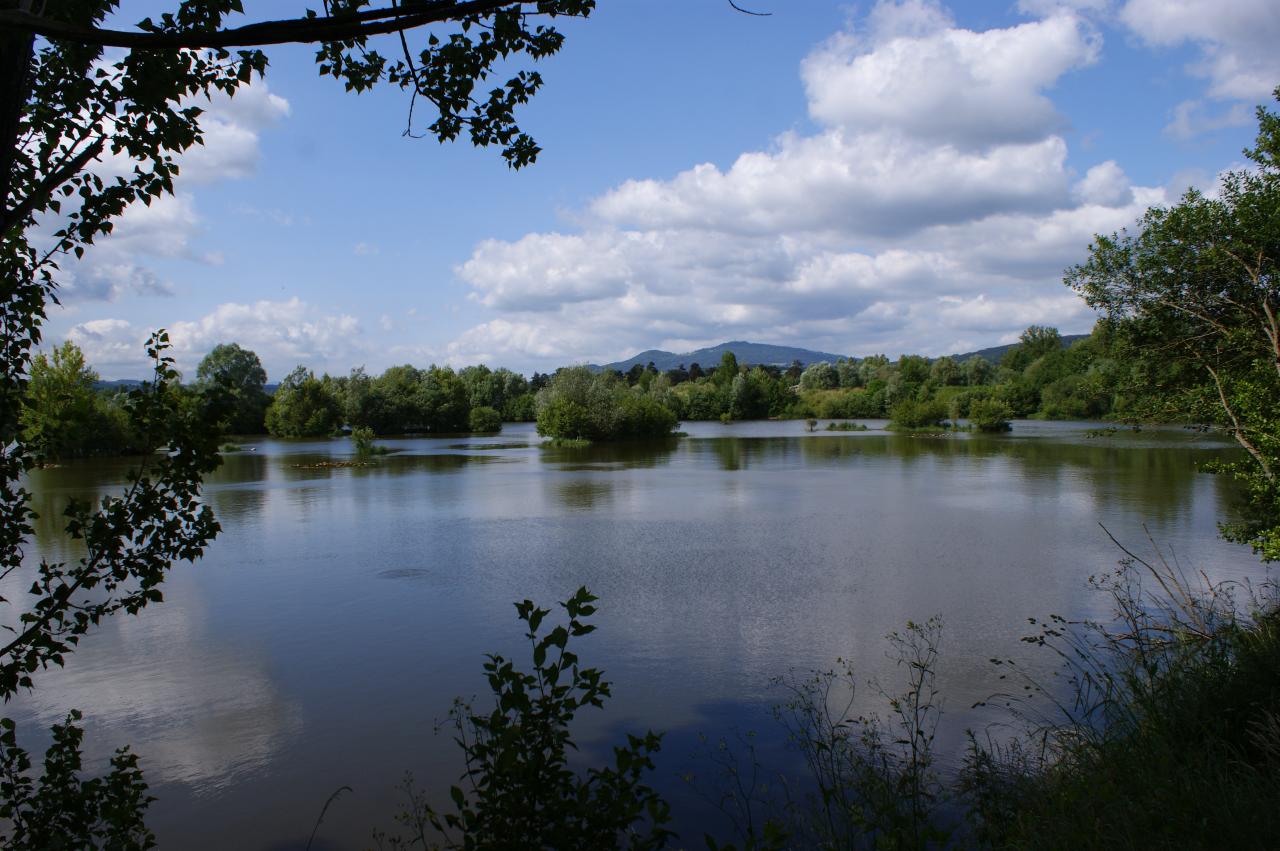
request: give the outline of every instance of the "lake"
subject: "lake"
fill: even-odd
[[[685,424],[689,436],[657,444],[545,447],[529,425],[508,425],[500,435],[386,440],[394,452],[366,468],[315,467],[351,455],[349,440],[248,441],[211,477],[206,491],[224,529],[201,563],[176,567],[164,587],[166,601],[136,617],[114,616],[58,669],[37,676],[35,691],[6,707],[30,749],[73,706],[85,711],[87,754],[99,760],[127,742],[139,753],[154,795],[150,821],[164,848],[303,848],[324,802],[337,787],[352,787],[331,805],[313,848],[364,848],[374,827],[390,828],[404,771],[438,794],[457,776],[461,764],[448,732],[433,734],[456,695],[485,697],[480,663],[489,651],[528,661],[512,602],[528,597],[547,606],[585,585],[601,598],[597,630],[577,648],[585,663],[604,667],[615,693],[605,711],[586,711],[578,728],[585,759],[601,758],[624,731],[668,730],[654,783],[671,797],[687,847],[702,847],[698,829],[717,826],[716,814],[676,774],[689,769],[705,778],[709,766],[691,757],[699,739],[758,729],[763,756],[788,761],[768,709],[783,696],[769,682],[790,671],[829,667],[841,656],[889,685],[897,674],[882,635],[936,614],[946,623],[938,674],[948,714],[941,739],[953,750],[962,727],[991,721],[970,706],[1004,687],[988,658],[1022,653],[1033,670],[1049,670],[1049,654],[1020,643],[1032,615],[1104,616],[1107,601],[1087,587],[1087,577],[1112,569],[1120,555],[1099,524],[1143,555],[1152,552],[1149,536],[1186,567],[1224,578],[1263,578],[1255,557],[1215,535],[1232,493],[1227,481],[1197,471],[1197,464],[1236,453],[1226,439],[1172,427],[1088,437],[1089,423],[1018,422],[1008,436],[806,432],[802,421]],[[105,492],[123,479],[120,461],[91,461],[32,472],[41,521],[35,549],[66,558],[54,521],[68,496]],[[876,707],[867,688],[858,708]],[[21,581],[3,593],[21,596]]]

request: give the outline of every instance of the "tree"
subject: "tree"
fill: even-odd
[[[732,351],[727,351],[722,354],[721,362],[715,370],[713,374],[712,379],[716,384],[722,387],[728,387],[739,373],[739,365],[735,355]]]
[[[839,376],[835,366],[825,361],[819,361],[809,365],[802,374],[799,383],[802,390],[832,389],[840,385]]]
[[[40,353],[32,362],[30,379],[21,412],[22,438],[26,445],[39,456],[53,459],[144,450],[129,428],[123,410],[113,405],[94,388],[99,375],[86,364],[83,353],[74,343],[67,341],[49,354]]]
[[[975,355],[963,363],[963,371],[964,383],[969,386],[978,386],[988,383],[993,376],[994,370],[991,363],[982,356]]]
[[[197,369],[197,382],[206,385],[216,384],[230,394],[233,405],[227,427],[232,434],[261,434],[265,429],[264,416],[271,401],[265,390],[267,376],[256,353],[232,343],[216,345],[201,361]]]
[[[288,437],[311,437],[332,435],[343,424],[342,406],[331,381],[318,379],[311,371],[300,365],[293,370],[280,384],[271,400],[265,419],[267,429],[273,436]]]
[[[559,439],[588,440],[610,440],[668,436],[677,424],[675,415],[646,392],[628,387],[625,381],[607,373],[594,373],[585,366],[560,369],[537,397],[537,429],[539,434]]]
[[[1087,261],[1069,270],[1065,282],[1113,321],[1123,344],[1142,365],[1137,377],[1146,384],[1147,413],[1220,424],[1247,452],[1249,461],[1220,466],[1240,479],[1249,493],[1245,520],[1223,527],[1228,538],[1248,543],[1266,560],[1280,560],[1280,422],[1275,401],[1280,397],[1280,179],[1280,116],[1259,106],[1257,146],[1245,152],[1255,167],[1225,174],[1215,198],[1190,189],[1175,206],[1150,208],[1134,230],[1095,238]]]
[[[950,356],[945,356],[934,361],[930,369],[930,379],[940,385],[945,386],[957,385],[963,383],[964,375],[959,365]]]
[[[317,44],[318,69],[359,93],[384,80],[409,92],[410,104],[429,102],[435,114],[425,133],[447,142],[466,132],[474,145],[496,145],[515,169],[534,161],[539,147],[515,123],[515,112],[543,83],[537,72],[519,68],[503,85],[483,86],[494,72],[518,62],[521,55],[536,60],[559,51],[564,37],[545,21],[560,16],[588,16],[595,0],[458,0],[431,0],[372,9],[366,0],[328,0],[323,15],[308,12],[294,19],[232,25],[243,10],[240,0],[185,0],[128,32],[102,28],[113,0],[78,0],[40,4],[0,0],[0,577],[31,570],[30,597],[20,606],[0,600],[15,617],[3,624],[12,636],[0,650],[0,695],[6,700],[40,668],[61,662],[95,623],[116,611],[132,612],[161,598],[157,587],[173,561],[197,559],[218,528],[199,496],[202,477],[218,464],[215,423],[227,417],[226,392],[214,384],[192,397],[182,391],[162,333],[147,344],[155,365],[154,381],[130,396],[126,411],[145,443],[171,449],[135,476],[121,496],[105,496],[96,508],[76,503],[67,512],[66,533],[87,542],[88,555],[76,563],[31,565],[23,558],[33,516],[23,481],[34,457],[23,435],[20,412],[47,305],[57,299],[59,263],[112,231],[115,220],[132,202],[147,203],[173,191],[179,155],[203,140],[199,99],[217,91],[232,95],[268,66],[262,46],[288,42]],[[17,814],[91,812],[91,800],[80,794],[80,809],[63,808],[65,785],[33,793],[6,774],[0,809],[15,825]],[[146,802],[122,765],[118,797],[107,810],[129,842],[146,843],[132,828]],[[78,737],[70,719],[50,758],[78,773]],[[91,164],[107,155],[123,156],[134,164],[131,173],[103,176]],[[25,755],[6,735],[0,762],[22,774]],[[397,33],[392,45],[400,59],[389,59],[373,48],[370,38]],[[440,24],[414,56],[406,32]],[[56,832],[70,843],[91,825]]]
[[[469,415],[469,427],[471,432],[490,433],[495,433],[500,431],[502,427],[502,419],[500,413],[492,407],[480,406],[471,409]]]

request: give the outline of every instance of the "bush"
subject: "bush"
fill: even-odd
[[[678,422],[674,413],[651,397],[627,395],[620,400],[620,412],[617,419],[616,436],[624,438],[639,438],[668,435],[673,431]]]
[[[1250,600],[1251,616],[1241,613],[1232,583],[1195,582],[1162,557],[1147,561],[1128,554],[1119,571],[1094,583],[1114,598],[1114,622],[1069,624],[1060,617],[1043,624],[1041,635],[1026,639],[1052,649],[1063,661],[1065,679],[1076,693],[1058,704],[1066,716],[1061,726],[1044,727],[1038,718],[1031,738],[990,751],[974,743],[963,779],[981,845],[1000,848],[1273,848],[1280,833],[1280,616],[1274,601]]]
[[[891,413],[892,426],[909,429],[939,427],[947,417],[947,413],[941,404],[933,400],[923,402],[911,399],[906,399],[893,406]]]
[[[637,850],[663,848],[674,835],[667,828],[670,806],[642,780],[655,768],[651,756],[660,750],[659,734],[628,735],[626,743],[613,748],[613,766],[593,767],[581,772],[570,767],[569,756],[578,752],[569,728],[580,708],[602,708],[611,690],[600,669],[583,666],[568,644],[596,629],[586,621],[595,613],[594,598],[584,587],[561,605],[568,621],[544,632],[540,627],[551,612],[526,600],[515,605],[532,649],[533,670],[524,672],[502,656],[489,655],[483,667],[495,702],[491,709],[480,709],[457,699],[449,717],[465,757],[464,781],[449,790],[450,811],[438,811],[407,781],[408,807],[399,820],[411,833],[406,837],[374,836],[381,848],[385,838],[391,847],[491,849],[538,848],[625,848]],[[446,839],[442,846],[433,842],[436,836]]]
[[[537,414],[537,433],[559,439],[580,440],[590,440],[594,430],[586,408],[577,402],[564,398],[556,398],[546,403]]]
[[[832,391],[814,391],[805,394],[817,416],[824,419],[840,419],[877,418],[883,416],[883,394],[870,392],[860,389]]]
[[[374,444],[375,432],[369,427],[361,426],[353,429],[350,435],[355,448],[356,454],[360,456],[379,455],[388,453],[386,447]]]
[[[985,432],[1003,432],[1011,430],[1011,425],[1009,421],[1013,415],[1008,405],[998,399],[975,399],[970,402],[968,416],[971,423],[977,430]]]
[[[629,387],[607,373],[594,374],[583,366],[560,370],[538,395],[537,431],[540,435],[560,439],[612,440],[666,436],[672,432],[677,422],[675,415],[667,408],[651,397]]]
[[[469,416],[470,431],[475,432],[492,433],[501,431],[502,425],[502,418],[499,412],[492,407],[482,406],[471,409]]]

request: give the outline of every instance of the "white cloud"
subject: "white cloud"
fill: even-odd
[[[233,342],[256,352],[274,381],[300,363],[319,370],[328,369],[346,371],[350,365],[361,361],[365,351],[358,341],[361,329],[354,316],[325,314],[295,297],[287,301],[261,301],[251,304],[225,303],[196,320],[175,320],[166,324],[177,366],[190,377],[201,359],[218,343]],[[85,353],[87,360],[106,377],[139,377],[149,370],[142,344],[154,329],[140,326],[124,319],[112,318],[78,323],[67,334]]]
[[[862,27],[828,40],[801,66],[811,113],[822,125],[812,134],[784,133],[769,151],[745,153],[725,169],[703,163],[667,180],[629,180],[591,203],[580,233],[533,233],[512,242],[485,240],[457,270],[477,301],[498,314],[459,336],[448,348],[449,360],[559,364],[569,360],[607,361],[653,345],[680,350],[734,338],[786,342],[851,354],[952,351],[980,346],[1039,322],[1078,332],[1091,324],[1087,308],[1061,284],[1063,268],[1080,256],[1094,233],[1129,224],[1158,190],[1136,190],[1115,162],[1096,163],[1082,178],[1068,169],[1062,119],[1045,94],[1063,74],[1096,60],[1099,37],[1072,12],[1057,10],[1042,21],[980,33],[962,29],[934,2],[878,3]]]
[[[514,243],[486,240],[477,247],[471,259],[460,267],[459,274],[475,288],[474,297],[483,304],[495,308],[537,310],[569,302],[591,300],[624,294],[630,277],[628,237],[611,234],[572,236],[551,233],[529,235]]]
[[[148,205],[133,202],[117,220],[112,234],[89,248],[82,262],[66,262],[60,296],[67,303],[93,300],[114,301],[125,295],[173,295],[173,287],[144,264],[147,257],[185,258],[194,262],[217,263],[217,254],[196,253],[190,245],[201,228],[193,197],[187,192],[158,197]]]
[[[1119,207],[1130,204],[1134,197],[1130,181],[1118,164],[1110,160],[1089,169],[1085,176],[1073,189],[1073,193],[1085,204]]]
[[[1259,102],[1265,100],[1280,80],[1280,11],[1273,0],[1129,0],[1120,11],[1120,19],[1146,42],[1154,46],[1173,47],[1186,43],[1196,44],[1201,50],[1200,60],[1188,70],[1209,80],[1209,95],[1218,98]]]
[[[1213,115],[1203,100],[1186,100],[1175,106],[1173,118],[1165,128],[1165,132],[1178,139],[1186,139],[1223,129],[1250,125],[1253,120],[1252,111],[1246,103],[1235,103]]]
[[[146,265],[149,257],[178,258],[215,265],[222,263],[220,251],[198,250],[193,245],[201,232],[201,221],[190,186],[252,175],[260,158],[260,132],[289,114],[288,101],[270,92],[266,83],[260,80],[241,88],[234,98],[218,92],[203,107],[201,122],[206,144],[194,147],[178,159],[180,170],[175,194],[159,196],[148,205],[134,203],[116,220],[113,232],[89,248],[81,261],[68,260],[63,263],[61,298],[67,303],[82,301],[114,301],[126,295],[172,295],[173,287]],[[91,169],[102,177],[130,174],[135,166],[124,152],[106,156]],[[43,223],[43,231],[50,231],[52,223]]]
[[[669,181],[630,180],[591,205],[595,216],[612,224],[645,228],[694,228],[755,235],[778,232],[843,230],[882,235],[899,235],[934,224],[969,219],[1012,208],[1028,210],[1049,210],[1062,201],[1068,188],[1064,170],[1066,144],[1056,136],[1016,145],[1002,145],[979,151],[967,151],[876,129],[856,136],[834,129],[813,137],[783,136],[775,152],[743,154],[725,173],[710,164],[699,165]]]
[[[1047,18],[1013,27],[976,32],[955,27],[939,6],[919,2],[877,5],[870,17],[868,33],[840,33],[803,62],[802,72],[813,117],[825,125],[855,131],[895,129],[919,140],[968,147],[1036,141],[1064,126],[1065,120],[1042,92],[1069,70],[1094,62],[1101,41],[1080,18],[1064,11]]]

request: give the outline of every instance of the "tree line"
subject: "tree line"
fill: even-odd
[[[187,391],[195,395],[217,391],[230,397],[229,413],[222,425],[227,434],[300,438],[329,436],[360,428],[378,435],[499,431],[503,422],[537,422],[540,434],[564,440],[610,440],[667,434],[682,420],[831,419],[890,418],[893,428],[931,428],[963,420],[982,430],[1003,431],[1011,418],[1077,419],[1150,418],[1152,404],[1140,391],[1142,383],[1114,321],[1101,320],[1090,335],[1065,347],[1057,329],[1032,325],[996,364],[978,355],[963,360],[904,355],[893,361],[883,355],[791,366],[741,364],[727,351],[719,364],[705,369],[697,363],[661,372],[651,364],[623,371],[568,367],[529,378],[505,368],[399,365],[372,376],[361,366],[344,376],[319,375],[302,365],[294,369],[271,391],[258,355],[234,343],[218,344],[200,363]],[[123,391],[99,388],[99,377],[72,342],[35,357],[21,415],[27,440],[48,458],[149,452],[129,427],[122,411]]]

